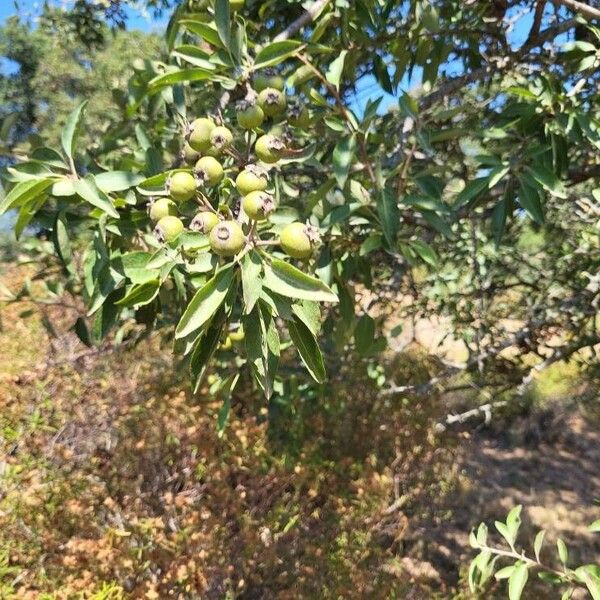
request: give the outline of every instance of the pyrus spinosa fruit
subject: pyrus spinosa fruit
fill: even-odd
[[[184,229],[183,223],[177,216],[165,216],[159,220],[155,228],[155,234],[158,240],[163,243],[165,242],[169,243],[176,239],[181,234]]]
[[[261,191],[266,189],[268,185],[268,174],[265,168],[252,164],[246,166],[244,170],[239,173],[235,181],[238,191],[244,196],[254,191]]]
[[[242,205],[244,211],[250,219],[258,221],[264,220],[272,213],[275,208],[275,202],[273,196],[263,191],[255,191],[251,192],[243,198]]]
[[[209,211],[201,211],[195,215],[190,225],[190,230],[205,234],[209,234],[212,230],[220,221],[220,220],[217,214]]]
[[[266,88],[258,94],[258,103],[266,116],[272,117],[280,114],[285,111],[287,104],[284,93],[274,88]]]
[[[244,248],[246,241],[242,230],[239,224],[234,221],[231,220],[227,221],[223,221],[218,224],[211,230],[209,240],[212,251],[218,255],[227,257],[236,255]]]
[[[216,127],[213,121],[208,118],[198,118],[189,125],[187,139],[188,144],[195,150],[199,152],[204,153],[211,147],[211,133]]]
[[[186,142],[182,150],[182,157],[186,164],[191,165],[195,164],[200,157],[200,153],[196,150],[195,150]]]
[[[256,141],[255,150],[257,157],[262,161],[269,164],[276,163],[282,157],[285,147],[282,141],[273,135],[268,134],[262,136]]]
[[[222,165],[214,157],[206,156],[198,160],[195,166],[195,173],[198,179],[204,183],[213,186],[221,182],[224,176],[224,171]]]
[[[189,173],[185,172],[177,172],[171,176],[167,183],[167,187],[170,197],[177,202],[181,202],[186,201],[193,197],[196,191],[197,185],[196,179]]]
[[[293,222],[285,227],[280,234],[280,244],[285,253],[294,258],[306,258],[310,257],[316,245],[318,244],[320,237],[317,229],[309,225],[299,222]]]
[[[285,84],[284,79],[272,68],[264,69],[254,75],[253,82],[253,86],[256,91],[260,93],[262,91],[267,88],[272,88],[281,91],[283,91]]]
[[[152,202],[149,208],[149,216],[152,221],[157,222],[161,219],[166,216],[173,216],[177,215],[177,211],[175,203],[171,200],[167,198],[159,198]]]
[[[211,145],[210,150],[210,155],[219,155],[233,143],[233,136],[230,130],[223,126],[218,126],[213,129],[211,133],[210,140]]]
[[[263,123],[265,115],[261,107],[257,103],[246,100],[243,100],[237,104],[236,108],[237,120],[240,127],[247,130],[255,129]]]

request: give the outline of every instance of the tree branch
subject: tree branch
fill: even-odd
[[[572,11],[588,19],[600,19],[600,9],[593,7],[586,3],[575,0],[553,0],[554,5],[558,6],[562,5],[568,8]]]

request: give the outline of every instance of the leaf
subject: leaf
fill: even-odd
[[[505,523],[499,521],[495,521],[495,526],[498,531],[503,537],[511,547],[513,546],[515,541],[508,528]]]
[[[189,44],[185,44],[175,48],[172,52],[172,55],[181,58],[197,67],[200,67],[209,71],[214,71],[217,67],[214,63],[209,60],[210,55],[200,48],[194,45]]]
[[[219,47],[223,47],[217,30],[209,24],[192,19],[181,19],[180,24],[184,25],[188,30],[197,35],[210,44]]]
[[[264,286],[276,293],[288,297],[308,300],[328,302],[337,302],[338,298],[328,286],[320,280],[306,274],[290,264],[281,260],[273,259],[271,265],[265,265],[265,271]]]
[[[580,580],[585,584],[593,600],[600,600],[600,576],[597,565],[584,565],[584,566],[577,568],[575,572]]]
[[[196,393],[201,383],[207,367],[218,346],[223,330],[226,319],[225,310],[220,310],[207,330],[196,342],[190,358],[190,372],[193,390]]]
[[[558,538],[557,541],[557,548],[560,560],[565,566],[568,561],[568,550],[566,545],[564,541],[560,538]]]
[[[143,175],[127,171],[111,171],[98,174],[95,175],[94,178],[96,185],[102,192],[107,193],[127,190],[137,185],[145,179]]]
[[[260,256],[256,251],[252,250],[243,259],[241,267],[243,296],[245,306],[244,311],[247,315],[252,311],[257,301],[261,294],[262,288],[262,280],[261,276],[262,268],[262,261]]]
[[[88,101],[85,100],[70,114],[64,127],[61,134],[61,141],[63,149],[69,159],[73,158],[74,151],[76,143],[85,113],[85,111]]]
[[[97,187],[94,176],[89,175],[84,179],[80,179],[73,182],[74,189],[77,195],[81,197],[85,201],[94,206],[99,208],[107,214],[115,218],[120,219],[119,214],[114,207],[109,197]]]
[[[343,188],[348,177],[349,169],[355,154],[357,144],[354,136],[350,136],[339,139],[335,147],[333,153],[333,159],[334,173],[339,187]]]
[[[560,198],[565,199],[567,198],[567,194],[563,184],[560,181],[554,172],[541,165],[534,165],[526,167],[526,171],[539,183],[548,191],[552,194]]]
[[[513,507],[507,516],[506,525],[514,544],[514,541],[516,541],[517,535],[521,524],[521,520],[520,516],[522,509],[522,505],[518,505]]]
[[[345,59],[348,52],[347,50],[342,50],[339,55],[330,65],[328,70],[326,74],[326,79],[333,85],[337,88],[339,88],[340,83],[344,67]]]
[[[201,289],[197,291],[184,312],[175,330],[175,338],[180,339],[201,328],[215,313],[223,302],[232,284],[234,272],[231,264],[216,273]]]
[[[384,236],[390,248],[395,248],[397,236],[400,224],[400,208],[399,210],[396,194],[391,190],[385,189],[380,192],[378,197],[377,210]]]
[[[73,272],[72,259],[72,252],[71,245],[68,234],[66,224],[64,213],[58,213],[54,225],[52,236],[56,252],[62,261],[68,271]]]
[[[118,289],[111,292],[107,297],[103,303],[94,320],[92,331],[92,336],[94,340],[98,342],[104,339],[117,320],[120,310],[116,305],[116,303],[124,294],[124,289]]]
[[[248,361],[251,366],[254,378],[263,390],[267,399],[271,397],[273,390],[273,383],[279,360],[280,348],[279,335],[269,307],[262,302],[256,305],[250,314],[243,317],[243,325],[245,333],[245,344]]]
[[[0,202],[0,215],[11,209],[22,205],[32,200],[41,194],[54,183],[54,179],[48,178],[48,179],[24,181],[16,184],[10,191]]]
[[[35,215],[45,203],[48,197],[46,194],[33,199],[21,206],[14,228],[16,240],[18,240],[26,227],[31,221]]]
[[[528,579],[528,569],[526,564],[522,562],[517,562],[514,566],[514,570],[509,579],[508,588],[509,596],[509,600],[520,600],[524,588]]]
[[[283,40],[268,44],[257,53],[253,67],[253,70],[257,70],[263,68],[276,65],[280,63],[284,60],[294,55],[303,46],[301,42],[293,40]]]
[[[589,531],[592,532],[596,533],[600,532],[600,519],[598,520],[597,520],[589,526]]]
[[[223,82],[224,78],[216,76],[213,72],[202,68],[197,67],[174,71],[155,77],[148,84],[148,94],[151,95],[158,92],[164,87],[171,86],[180,83],[187,82],[211,80]]]
[[[219,438],[222,438],[229,416],[231,404],[231,396],[239,378],[239,373],[236,373],[229,376],[222,385],[220,389],[220,393],[225,395],[224,402],[218,413],[217,420],[217,433]]]
[[[294,303],[292,306],[292,311],[307,327],[316,337],[321,329],[321,315],[319,303],[311,301],[305,300],[300,303]]]
[[[485,191],[489,189],[490,176],[486,176],[474,180],[468,183],[462,191],[456,197],[453,207],[456,211],[481,195]]]
[[[315,337],[302,321],[295,319],[294,322],[289,323],[288,327],[290,336],[311,376],[319,383],[323,383],[326,377],[325,368],[322,355]]]
[[[543,224],[544,220],[544,214],[537,189],[534,188],[528,185],[522,177],[519,177],[519,195],[518,197],[519,203],[522,207],[536,223]]]
[[[498,580],[506,579],[510,577],[514,571],[515,567],[514,565],[510,565],[508,566],[503,568],[496,572],[495,577]]]
[[[115,304],[120,306],[137,307],[147,305],[155,299],[159,292],[160,286],[160,279],[154,279],[143,283],[134,285],[124,297]]]
[[[426,263],[433,267],[438,267],[438,257],[436,253],[432,247],[424,241],[420,240],[412,240],[410,243],[411,246],[421,258]]]
[[[94,344],[93,343],[86,321],[82,317],[78,317],[74,324],[72,329],[79,339],[85,346],[90,347]]]
[[[230,9],[229,0],[215,0],[214,15],[215,24],[216,24],[219,37],[226,49],[229,48],[231,35],[230,16]]]
[[[539,563],[540,560],[540,555],[544,539],[546,532],[545,530],[540,530],[537,534],[534,541],[534,551],[536,559]]]
[[[379,56],[375,54],[374,61],[374,73],[376,78],[378,82],[385,91],[389,94],[394,94],[394,88],[391,81],[387,67],[383,59]]]
[[[356,349],[360,355],[365,356],[367,355],[373,344],[375,339],[375,321],[367,314],[363,314],[357,322],[354,335]]]

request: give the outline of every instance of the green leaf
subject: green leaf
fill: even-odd
[[[124,289],[118,289],[111,292],[107,297],[103,303],[94,320],[92,331],[92,336],[94,340],[98,342],[104,339],[117,320],[120,310],[120,309],[116,304],[124,294]]]
[[[271,397],[273,390],[273,384],[279,360],[280,350],[279,335],[269,307],[262,301],[256,305],[251,313],[243,317],[243,325],[245,333],[245,344],[248,361],[251,366],[254,378],[263,390],[267,399]]]
[[[514,564],[503,568],[496,572],[495,577],[497,580],[508,579],[512,574],[515,568]]]
[[[420,240],[411,240],[410,245],[421,258],[426,263],[433,267],[437,267],[438,263],[438,257],[436,253],[432,247],[424,241]]]
[[[311,375],[318,383],[322,383],[326,377],[325,368],[322,355],[315,337],[302,321],[295,319],[294,322],[289,323],[288,327],[290,336],[300,355],[303,362]]]
[[[383,189],[378,196],[377,210],[383,232],[388,245],[391,249],[395,248],[397,235],[400,225],[400,210],[395,192],[389,189]]]
[[[92,338],[86,322],[82,317],[78,317],[74,324],[72,329],[77,336],[80,341],[87,347],[91,347],[93,344]]]
[[[45,194],[29,201],[20,207],[18,217],[14,227],[16,240],[19,239],[23,231],[47,200],[48,196]]]
[[[220,394],[225,396],[223,404],[218,413],[217,420],[217,429],[218,437],[221,439],[224,433],[229,416],[231,404],[231,395],[239,379],[239,373],[236,373],[229,376],[222,385],[219,391]]]
[[[62,147],[66,155],[69,159],[73,158],[76,143],[81,127],[83,119],[85,115],[85,111],[88,101],[85,100],[70,114],[62,131],[61,138]]]
[[[115,192],[127,190],[137,185],[145,179],[143,175],[127,171],[111,171],[94,175],[95,182],[98,188],[105,193]]]
[[[560,198],[565,199],[567,198],[567,194],[563,184],[560,181],[554,172],[547,168],[541,165],[533,165],[525,168],[527,173],[528,173],[550,193]]]
[[[589,526],[589,531],[592,532],[596,533],[600,532],[600,519],[596,521]]]
[[[542,225],[544,221],[544,214],[540,200],[538,190],[528,185],[522,177],[519,177],[519,193],[518,197],[519,203],[522,207],[535,222]]]
[[[73,272],[72,259],[72,251],[67,229],[65,217],[64,213],[58,213],[54,225],[52,237],[57,255],[59,256],[65,266],[69,271]]]
[[[114,207],[109,197],[97,187],[94,176],[89,175],[84,179],[80,179],[73,182],[74,189],[77,195],[81,197],[85,201],[94,206],[99,208],[107,214],[115,218],[119,219],[119,214]]]
[[[513,507],[507,516],[506,525],[514,544],[514,541],[516,541],[517,536],[521,523],[521,519],[520,515],[522,510],[522,505],[518,505]]]
[[[214,17],[220,39],[225,47],[229,49],[231,38],[230,7],[229,0],[215,0]]]
[[[326,284],[319,280],[306,274],[290,264],[281,260],[273,259],[271,265],[265,265],[265,271],[264,286],[276,293],[287,297],[294,298],[317,301],[330,302],[337,302],[338,298]]]
[[[326,78],[331,84],[337,88],[339,88],[340,83],[344,67],[346,56],[348,52],[347,50],[342,50],[338,56],[330,65],[328,70],[326,74]]]
[[[489,189],[490,176],[486,176],[474,180],[468,183],[462,191],[456,197],[453,207],[456,211],[481,195],[485,191]]]
[[[228,265],[213,276],[201,289],[197,291],[184,312],[175,330],[175,339],[182,338],[199,329],[214,315],[223,302],[232,284],[234,273],[232,265]]]
[[[371,348],[375,340],[375,321],[367,314],[363,314],[357,322],[354,334],[355,344],[357,352],[362,356],[366,356]]]
[[[257,301],[261,294],[262,288],[262,279],[261,275],[262,269],[262,261],[260,256],[254,249],[243,258],[241,267],[243,295],[245,307],[244,311],[247,315],[252,311]]]
[[[537,534],[534,541],[534,551],[536,559],[539,563],[540,560],[540,555],[544,538],[546,533],[545,530],[540,530]]]
[[[197,67],[173,71],[153,78],[148,84],[148,94],[151,95],[161,90],[162,88],[175,85],[179,83],[187,82],[213,80],[216,81],[223,81],[224,78],[216,76],[212,71]]]
[[[54,179],[48,178],[49,179],[31,180],[17,183],[10,191],[0,202],[0,216],[7,211],[20,206],[34,199],[40,195],[56,181]]]
[[[560,538],[558,538],[557,541],[557,548],[560,560],[565,566],[568,561],[568,550],[566,545],[564,541]]]
[[[355,153],[357,144],[354,136],[349,136],[340,139],[335,146],[333,153],[333,159],[334,173],[339,187],[343,189],[348,176],[350,166],[352,163]]]
[[[153,301],[159,293],[160,285],[160,279],[154,279],[143,283],[132,286],[128,293],[120,300],[116,304],[120,306],[137,307],[146,305]]]
[[[316,337],[321,329],[321,315],[319,303],[311,301],[305,300],[300,303],[294,303],[292,306],[292,311],[307,327]]]
[[[196,393],[206,372],[207,367],[218,346],[222,334],[226,319],[226,315],[224,310],[220,310],[215,317],[206,331],[196,342],[190,358],[190,372],[193,390]]]
[[[217,67],[214,63],[209,60],[210,55],[200,48],[194,45],[189,44],[185,44],[175,48],[172,52],[172,55],[181,58],[197,67],[200,67],[209,71],[214,71]]]
[[[184,26],[191,32],[197,35],[210,44],[219,47],[223,47],[217,30],[209,24],[192,19],[181,19],[179,23]]]
[[[577,568],[575,572],[580,580],[585,584],[593,600],[600,600],[600,576],[598,573],[598,569],[597,565],[584,565],[584,566]]]
[[[505,523],[499,521],[495,521],[495,526],[498,531],[512,548],[513,544],[514,546],[515,539],[514,539]]]
[[[256,56],[253,68],[253,70],[257,70],[263,68],[276,65],[288,58],[296,54],[301,47],[303,46],[301,42],[292,40],[283,40],[268,44],[259,51]]]
[[[509,593],[509,600],[520,600],[524,588],[528,579],[528,568],[526,564],[520,561],[514,564],[514,570],[509,579],[508,589]]]

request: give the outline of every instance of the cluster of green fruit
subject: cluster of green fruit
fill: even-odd
[[[257,133],[245,136],[246,147],[242,153],[236,148],[232,131],[209,117],[198,118],[187,126],[182,157],[187,163],[194,165],[192,172],[182,170],[173,172],[166,182],[166,196],[154,200],[149,207],[150,218],[156,223],[155,234],[162,243],[173,243],[186,228],[178,215],[178,206],[193,199],[201,205],[200,211],[191,219],[190,230],[208,235],[211,250],[219,256],[230,257],[237,255],[246,247],[260,244],[256,222],[266,221],[276,208],[275,198],[269,193],[269,172],[265,166],[276,165],[288,152],[282,137],[276,133],[265,133],[261,128],[266,119],[280,120],[284,117],[292,127],[306,127],[311,119],[306,108],[298,105],[288,106],[283,79],[275,73],[266,71],[253,78],[253,89],[248,85],[246,97],[236,105],[237,123],[243,131]],[[263,244],[278,244],[291,257],[301,259],[310,257],[319,239],[318,231],[308,224],[294,222],[287,225],[281,232],[278,239],[263,242]],[[224,181],[226,164],[240,169],[234,184],[242,198],[239,215],[235,219],[228,206],[213,206],[206,195]]]

